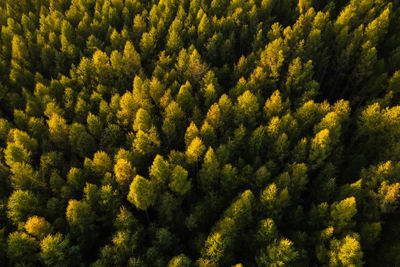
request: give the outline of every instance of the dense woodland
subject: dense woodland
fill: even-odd
[[[400,264],[400,104],[400,1],[370,0],[249,0],[0,0],[0,266],[168,266],[172,267],[209,266],[393,266]]]

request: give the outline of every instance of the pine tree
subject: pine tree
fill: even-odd
[[[153,163],[149,169],[149,173],[151,180],[153,184],[161,187],[166,185],[167,184],[168,184],[171,173],[171,169],[169,164],[162,156],[158,155],[155,156]]]
[[[350,197],[332,205],[331,212],[331,216],[333,223],[334,228],[335,226],[335,231],[340,232],[344,230],[345,229],[351,229],[353,225],[354,227],[354,222],[352,222],[352,218],[356,215],[357,211],[356,204],[356,200],[354,197]]]
[[[154,54],[156,47],[155,33],[155,28],[152,28],[150,32],[144,32],[142,35],[140,43],[141,52],[143,56],[143,58],[148,60]]]
[[[251,92],[247,90],[247,91],[242,94],[242,95],[238,97],[238,101],[236,105],[235,106],[235,114],[236,118],[239,122],[244,123],[251,125],[255,124],[257,118],[259,114],[259,104],[257,98]]]
[[[332,266],[361,266],[363,262],[362,260],[363,256],[363,253],[360,246],[358,234],[346,235],[342,240],[332,240],[330,245],[331,249],[329,253],[330,259],[329,265]]]
[[[127,193],[129,188],[130,183],[131,183],[136,171],[135,170],[131,165],[131,163],[125,159],[122,158],[117,160],[116,164],[114,166],[114,171],[116,179],[116,181],[118,184],[122,192]]]
[[[41,240],[51,232],[51,226],[49,222],[48,222],[42,217],[33,216],[33,217],[28,218],[28,219],[25,224],[24,227],[27,233]]]
[[[272,94],[270,98],[269,97],[265,103],[264,108],[265,115],[267,119],[271,118],[274,116],[280,116],[282,112],[284,107],[282,103],[282,98],[281,100],[280,92],[277,90]]]
[[[186,83],[180,87],[177,97],[177,102],[179,105],[185,112],[185,113],[190,114],[194,106],[195,102],[193,97],[192,88],[191,84],[187,81],[186,82]]]
[[[123,70],[126,76],[128,77],[132,77],[139,72],[139,71],[141,67],[141,58],[140,56],[135,49],[134,45],[129,41],[127,41],[125,45],[122,58],[123,66]]]
[[[191,262],[190,258],[189,258],[185,255],[184,254],[180,254],[180,255],[174,257],[169,261],[168,266],[169,267],[187,267],[191,266],[192,262]]]
[[[37,215],[40,208],[38,199],[32,191],[15,190],[9,198],[7,206],[7,215],[14,224],[18,224],[20,222],[25,222],[30,216]]]
[[[93,230],[95,218],[95,214],[91,207],[87,202],[83,201],[79,201],[72,199],[70,199],[66,211],[66,218],[72,232],[78,235],[88,235]]]
[[[185,153],[189,162],[192,163],[198,162],[201,158],[206,148],[205,147],[203,144],[202,140],[198,137],[195,137],[190,143],[190,144],[187,148],[186,152]]]
[[[60,147],[64,147],[66,145],[66,141],[68,140],[69,129],[65,119],[57,114],[53,114],[49,119],[47,122],[49,129],[49,134],[50,140]]]
[[[9,235],[7,242],[7,254],[10,260],[10,263],[17,264],[17,263],[32,264],[36,261],[36,253],[39,247],[37,242],[34,238],[23,232],[14,232]]]
[[[173,169],[171,176],[171,181],[169,184],[169,188],[174,192],[178,194],[183,196],[184,195],[189,191],[191,187],[191,183],[188,179],[188,172],[182,167],[178,165]]]
[[[40,246],[41,250],[40,257],[45,264],[48,265],[58,266],[62,266],[69,263],[73,265],[76,261],[76,258],[75,261],[69,258],[70,254],[72,256],[77,256],[76,253],[74,254],[74,249],[76,251],[78,247],[70,247],[70,243],[69,239],[64,237],[60,232],[54,235],[48,235],[41,241]]]
[[[137,131],[142,130],[140,131],[148,132],[152,126],[151,117],[148,111],[142,108],[138,108],[140,109],[136,112],[136,117],[133,124],[133,130]]]
[[[128,201],[135,205],[135,207],[141,210],[146,210],[151,206],[154,204],[156,196],[155,193],[154,189],[155,189],[153,184],[148,180],[142,177],[143,176],[136,175],[131,184],[128,196]]]
[[[218,187],[219,181],[218,182],[219,174],[219,163],[214,151],[210,146],[204,157],[204,159],[199,175],[199,183],[200,187],[203,191],[204,192],[209,192],[216,189]]]

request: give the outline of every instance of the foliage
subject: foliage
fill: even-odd
[[[375,0],[328,1],[220,0],[72,0],[5,0],[0,3],[0,266],[358,266],[399,265],[400,139],[400,2]]]

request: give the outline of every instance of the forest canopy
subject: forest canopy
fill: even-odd
[[[198,266],[400,266],[400,102],[400,2],[379,0],[279,0],[2,0],[0,4],[0,266],[159,266],[181,267]]]

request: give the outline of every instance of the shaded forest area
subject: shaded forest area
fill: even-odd
[[[379,0],[330,1],[326,0],[151,0],[2,0],[0,7],[0,266],[168,266],[172,267],[209,266],[393,266],[400,264],[400,104],[400,2]]]

